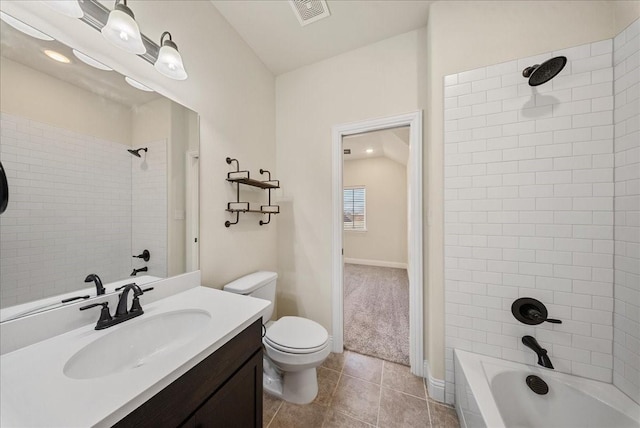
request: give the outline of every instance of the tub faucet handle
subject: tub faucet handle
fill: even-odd
[[[561,324],[562,320],[549,318],[547,309],[543,303],[535,299],[528,297],[523,297],[515,300],[511,307],[511,312],[518,321],[528,325],[537,325],[546,322],[554,324]]]
[[[541,314],[538,310],[534,308],[529,308],[527,312],[528,317],[536,321],[538,321],[538,323],[547,322],[555,324],[561,324],[562,320],[556,319],[547,318]]]

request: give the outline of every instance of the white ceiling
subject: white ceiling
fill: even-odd
[[[299,68],[378,41],[425,26],[427,22],[428,6],[433,1],[421,0],[326,0],[331,16],[302,27],[299,23],[288,1],[284,0],[211,0],[214,5],[243,38],[268,68],[276,75]]]
[[[402,127],[347,136],[343,138],[343,148],[352,150],[350,154],[345,154],[342,158],[346,161],[371,158],[380,157],[385,157],[406,166],[409,155],[409,126]],[[365,152],[367,149],[374,150],[370,153]]]

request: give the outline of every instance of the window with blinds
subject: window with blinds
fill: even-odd
[[[351,188],[343,188],[343,224],[344,230],[366,230],[366,189],[363,187],[355,187]]]

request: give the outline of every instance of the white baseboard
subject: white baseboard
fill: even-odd
[[[431,374],[430,366],[426,359],[424,362],[424,369],[425,377],[427,384],[427,388],[429,397],[436,401],[443,403],[445,402],[445,381],[441,379],[434,378]]]
[[[335,343],[333,339],[333,337],[330,333],[328,341],[329,343],[329,349],[331,349],[331,352],[334,353],[342,353],[343,351],[343,349],[334,349]]]
[[[382,261],[376,260],[358,259],[348,258],[344,258],[344,263],[364,265],[371,266],[385,267],[396,268],[407,269],[408,267],[407,263],[396,262]]]

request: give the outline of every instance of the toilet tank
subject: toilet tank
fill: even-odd
[[[258,271],[235,280],[225,285],[222,290],[229,292],[246,295],[270,301],[271,303],[262,315],[264,322],[268,321],[271,317],[273,313],[274,305],[276,294],[276,289],[277,273],[266,271]]]

